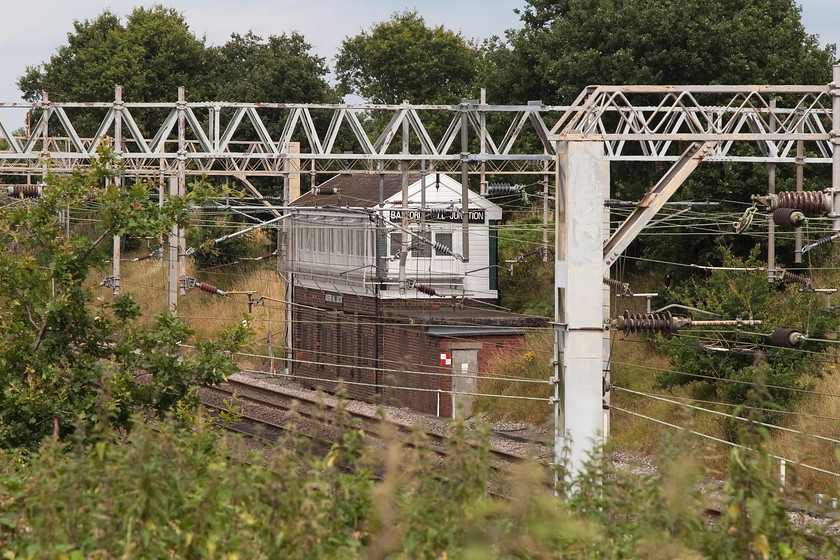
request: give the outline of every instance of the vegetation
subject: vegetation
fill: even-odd
[[[527,465],[498,480],[491,475],[485,438],[469,439],[462,424],[455,424],[447,444],[452,452],[439,464],[419,439],[415,448],[403,448],[395,441],[380,453],[364,447],[361,433],[348,418],[338,421],[341,435],[326,453],[316,453],[310,439],[291,432],[278,445],[250,453],[242,441],[221,435],[200,420],[191,431],[163,422],[155,429],[141,424],[128,435],[105,430],[92,434],[96,446],[50,438],[24,463],[13,453],[0,454],[0,543],[6,558],[270,558],[693,558],[837,558],[839,541],[819,524],[796,526],[788,519],[765,453],[733,451],[733,473],[718,496],[724,516],[710,525],[705,518],[706,497],[697,488],[703,474],[690,457],[665,451],[654,473],[638,475],[616,470],[610,461],[595,458],[575,484],[560,489],[566,500],[555,499],[536,465]],[[493,495],[485,487],[492,479],[497,488]]]
[[[140,308],[128,291],[108,303],[94,297],[85,286],[89,275],[108,259],[102,243],[116,235],[157,236],[170,229],[175,222],[183,223],[186,208],[202,196],[202,186],[197,184],[187,197],[173,197],[164,205],[149,204],[149,188],[143,182],[119,190],[109,179],[117,171],[106,153],[91,167],[64,178],[48,174],[43,196],[34,202],[23,200],[0,209],[0,271],[6,288],[0,300],[0,424],[0,448],[35,447],[50,433],[65,436],[81,425],[89,428],[103,422],[124,428],[130,427],[132,414],[141,409],[149,416],[158,416],[178,406],[195,383],[217,383],[234,369],[223,353],[238,348],[247,333],[243,326],[222,335],[217,341],[199,343],[196,353],[184,355],[179,344],[193,334],[180,319],[165,312],[150,323],[141,320]],[[86,225],[69,229],[69,209],[83,209]]]
[[[712,338],[704,333],[695,334],[690,329],[675,338],[660,340],[659,347],[670,358],[675,372],[659,374],[658,381],[662,387],[692,384],[697,397],[736,404],[743,402],[752,382],[760,380],[769,387],[768,392],[774,406],[789,411],[800,394],[787,389],[810,389],[814,380],[820,377],[825,365],[821,361],[804,357],[800,351],[766,346],[768,338],[738,331],[722,333]],[[761,318],[767,326],[744,328],[748,332],[770,333],[776,327],[793,326],[801,328],[805,336],[814,339],[808,345],[808,351],[819,354],[827,349],[825,339],[838,329],[840,321],[836,313],[826,310],[824,298],[797,291],[803,286],[796,284],[769,284],[763,273],[735,273],[718,270],[701,280],[693,281],[672,291],[670,299],[728,318]],[[722,266],[741,268],[763,266],[755,250],[748,259],[736,259],[726,248],[720,247]],[[767,413],[765,420],[778,418],[771,413]],[[732,349],[723,352],[713,349]]]
[[[218,47],[209,47],[191,31],[183,15],[174,9],[158,5],[152,8],[135,7],[122,25],[118,16],[107,10],[93,20],[74,21],[74,33],[68,34],[68,39],[47,62],[27,67],[27,72],[18,79],[18,86],[27,100],[36,102],[47,92],[51,101],[105,101],[113,99],[115,85],[123,85],[123,99],[128,102],[171,102],[177,99],[178,88],[184,85],[187,99],[194,100],[269,102],[333,102],[337,100],[325,79],[328,70],[323,59],[310,53],[311,47],[299,33],[272,35],[266,41],[250,32],[244,36],[233,34],[228,42]],[[155,134],[163,116],[154,110],[135,115],[142,132],[150,138]],[[83,136],[93,135],[102,116],[87,111],[88,117],[74,116],[74,125]],[[267,123],[270,133],[280,135],[275,123]]]
[[[486,396],[477,397],[473,410],[476,414],[487,415],[495,420],[500,419],[530,423],[537,426],[550,424],[553,420],[553,408],[549,403],[549,397],[553,396],[553,387],[545,381],[554,375],[549,358],[553,353],[554,333],[542,331],[525,336],[524,351],[521,355],[501,354],[487,366],[494,379],[482,380],[479,389],[479,393]],[[496,395],[513,398],[497,398]],[[542,399],[537,401],[529,399]]]
[[[341,94],[356,93],[372,103],[398,104],[406,100],[414,104],[457,103],[467,94],[475,76],[478,49],[460,35],[442,27],[428,28],[423,18],[415,11],[393,13],[389,21],[376,24],[370,30],[344,40],[336,59],[336,73],[339,80]]]
[[[533,216],[511,221],[498,231],[498,258],[500,263],[509,267],[510,274],[500,270],[498,278],[501,305],[521,313],[552,317],[554,312],[553,288],[554,284],[554,261],[550,257],[547,262],[543,262],[542,241],[543,229],[541,217]],[[546,254],[553,253],[553,231],[549,231],[550,242]]]
[[[537,98],[552,104],[569,104],[589,84],[821,84],[830,81],[830,65],[837,54],[834,46],[820,48],[817,38],[805,32],[800,19],[800,9],[793,0],[729,0],[648,2],[644,0],[629,0],[618,3],[607,0],[530,0],[520,13],[522,29],[508,31],[506,43],[496,39],[485,44],[487,64],[481,80],[497,102],[523,102]]]
[[[148,204],[148,185],[139,183],[117,191],[109,180],[117,170],[107,154],[91,168],[62,179],[48,174],[45,195],[35,203],[21,200],[0,210],[0,271],[5,289],[0,301],[0,540],[5,558],[149,557],[526,558],[772,558],[837,557],[838,540],[818,526],[793,527],[778,491],[777,468],[766,448],[837,471],[837,452],[768,436],[759,420],[806,430],[818,413],[838,417],[820,398],[839,392],[822,373],[839,320],[814,297],[782,284],[768,285],[763,275],[712,273],[701,281],[673,277],[668,298],[732,318],[754,316],[773,326],[802,326],[815,357],[778,349],[764,356],[713,353],[704,334],[687,332],[668,340],[630,336],[644,350],[628,351],[619,344],[610,358],[633,355],[635,365],[615,364],[613,384],[737,406],[732,417],[704,431],[750,447],[733,449],[723,470],[729,476],[719,497],[724,515],[711,526],[703,516],[703,446],[664,438],[647,420],[642,433],[631,418],[613,433],[660,457],[656,474],[638,476],[616,471],[606,456],[594,456],[588,470],[555,499],[533,467],[502,481],[491,478],[484,438],[469,447],[461,425],[454,425],[450,445],[456,452],[439,467],[422,446],[406,452],[393,446],[380,455],[362,446],[362,434],[348,419],[339,426],[344,436],[324,455],[315,452],[310,441],[291,436],[266,456],[248,454],[239,441],[221,436],[199,419],[190,431],[191,386],[221,381],[234,368],[227,356],[246,342],[246,325],[229,330],[207,325],[196,308],[208,304],[207,293],[185,301],[181,318],[165,312],[144,318],[134,295],[95,298],[90,291],[92,271],[102,270],[111,236],[156,237],[186,219],[188,205],[202,199],[204,184],[160,207]],[[135,9],[124,23],[108,10],[92,21],[79,22],[51,60],[29,68],[18,83],[28,100],[81,101],[112,99],[114,85],[123,84],[126,101],[171,101],[182,84],[190,99],[283,102],[330,102],[350,92],[377,103],[455,103],[485,87],[492,103],[569,103],[590,83],[827,83],[836,47],[822,48],[802,27],[794,0],[675,0],[668,2],[585,0],[530,0],[520,14],[524,27],[478,45],[443,27],[429,28],[416,10],[399,13],[344,41],[336,61],[337,89],[326,83],[327,66],[300,34],[234,35],[224,46],[210,47],[190,30],[182,14],[162,6]],[[525,313],[552,315],[553,266],[531,252],[541,244],[541,220],[526,218],[501,230],[500,262],[514,261],[514,275],[499,274],[504,305]],[[525,353],[497,366],[498,379],[483,385],[482,392],[546,397],[551,373],[552,337],[529,337]],[[681,190],[682,197],[746,200],[764,189],[764,169],[757,165],[702,165]],[[710,235],[672,243],[638,244],[633,250],[656,258],[740,266],[760,266],[757,248],[744,236],[725,249]],[[637,200],[665,169],[633,163],[613,165],[614,197]],[[540,422],[550,409],[482,398],[475,408],[492,416]],[[254,242],[242,236],[219,252],[201,251],[194,267],[225,265]],[[809,418],[794,420],[780,414],[801,405],[788,388],[822,391],[801,399]],[[659,403],[664,416],[686,427],[698,421],[684,409]],[[740,349],[762,336],[740,332],[713,342]],[[219,337],[187,353],[193,326]],[[612,400],[633,412],[638,401],[615,392]],[[777,188],[791,185],[792,169],[779,167]],[[93,112],[78,130],[88,136],[100,121]],[[202,232],[215,238],[231,224],[219,222]],[[147,134],[159,119],[151,113],[138,124]],[[274,318],[254,314],[267,336]],[[677,448],[697,448],[697,456],[675,454]],[[279,123],[265,123],[276,138]],[[70,209],[83,219],[69,222]],[[227,316],[239,325],[239,312]]]

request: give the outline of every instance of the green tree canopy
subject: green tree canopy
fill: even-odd
[[[336,74],[340,83],[340,94],[355,93],[373,103],[395,104],[407,100],[416,104],[457,102],[469,93],[475,74],[480,49],[460,35],[441,26],[429,28],[416,10],[393,14],[390,20],[373,25],[370,30],[344,40],[336,60]]]
[[[223,335],[218,342],[200,343],[198,352],[185,354],[179,343],[189,341],[192,333],[179,318],[168,314],[148,320],[141,317],[139,306],[128,292],[114,298],[113,304],[92,296],[88,278],[108,261],[102,245],[114,235],[157,236],[171,229],[175,222],[183,224],[188,206],[200,201],[198,185],[187,197],[172,197],[162,206],[149,203],[150,186],[140,183],[120,189],[106,180],[114,173],[113,163],[106,159],[69,177],[47,176],[42,198],[18,200],[0,209],[0,273],[5,281],[0,307],[0,448],[36,446],[42,438],[55,431],[64,436],[80,425],[90,428],[99,425],[130,426],[130,418],[138,409],[151,416],[168,413],[182,401],[194,384],[219,382],[235,368],[222,352],[236,349],[246,333],[244,326]],[[69,226],[69,209],[73,209],[74,223]]]
[[[793,0],[672,0],[664,2],[644,0],[531,0],[521,12],[522,29],[508,31],[506,42],[494,38],[485,45],[488,51],[481,76],[494,102],[523,102],[537,98],[549,103],[570,103],[585,86],[595,84],[676,84],[827,83],[830,79],[830,65],[836,54],[835,45],[820,49],[816,36],[806,33],[800,19],[800,9]]]
[[[205,39],[195,37],[182,15],[173,9],[158,5],[150,9],[137,7],[128,17],[124,26],[116,15],[107,10],[94,20],[74,21],[74,32],[68,34],[68,39],[47,62],[27,68],[26,73],[18,79],[18,85],[26,100],[37,101],[48,91],[51,101],[100,101],[113,99],[115,85],[123,85],[125,101],[151,102],[175,99],[178,86],[185,86],[193,98],[203,94],[203,71],[205,63]]]
[[[314,103],[335,101],[334,94],[324,78],[328,71],[323,58],[310,54],[312,47],[301,35],[295,32],[278,36],[271,35],[266,41],[250,32],[244,35],[232,34],[230,40],[222,46],[208,49],[207,95],[209,99],[242,102],[283,102]]]
[[[123,85],[123,100],[139,102],[174,101],[179,86],[185,86],[188,99],[198,100],[301,102],[324,102],[333,100],[332,92],[324,77],[328,71],[323,59],[310,54],[311,47],[300,34],[270,36],[267,41],[249,32],[243,36],[235,34],[221,47],[206,46],[204,38],[195,36],[181,13],[159,5],[150,9],[136,8],[122,24],[118,16],[107,10],[94,20],[74,21],[74,32],[68,34],[68,41],[46,62],[29,68],[17,82],[26,100],[37,101],[48,91],[51,101],[105,101],[113,99],[115,85]]]

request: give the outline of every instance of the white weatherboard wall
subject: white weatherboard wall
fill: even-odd
[[[297,286],[361,295],[373,295],[376,291],[376,225],[367,212],[375,212],[394,224],[401,226],[403,209],[401,193],[397,192],[383,201],[382,209],[376,204],[366,209],[343,209],[339,207],[300,209],[292,219],[293,265]],[[465,263],[450,255],[440,254],[428,245],[419,245],[406,257],[406,278],[435,288],[439,297],[463,295],[475,298],[495,299],[499,293],[490,287],[491,265],[490,221],[501,221],[502,209],[476,193],[470,192],[469,210],[483,220],[469,223],[470,262]],[[425,206],[423,206],[422,181],[418,180],[408,187],[409,230],[420,232],[424,228],[420,210],[424,207],[436,211],[426,215],[425,230],[432,240],[450,246],[455,253],[462,254],[461,184],[450,177],[442,174],[428,174],[425,180]],[[399,250],[402,236],[401,231],[392,225],[386,224],[384,249],[385,289],[378,292],[382,299],[419,298],[432,297],[413,289],[399,294],[399,259],[390,258],[395,250]],[[429,217],[437,214],[445,219]]]
[[[336,289],[341,286],[351,293],[365,293],[365,277],[373,266],[375,236],[368,217],[362,214],[333,210],[327,211],[307,212],[298,217],[293,218],[294,270],[298,277],[299,283],[308,287]]]
[[[490,221],[499,221],[502,217],[502,209],[485,198],[471,191],[469,195],[469,211],[483,211],[482,223],[469,223],[470,262],[465,263],[452,256],[436,254],[434,249],[427,249],[428,257],[418,255],[418,251],[410,251],[406,261],[406,277],[434,286],[440,295],[455,295],[461,293],[477,298],[497,298],[497,290],[490,288]],[[445,235],[455,253],[463,254],[462,235],[462,222],[459,214],[462,204],[461,183],[444,174],[431,174],[426,176],[425,208],[442,209],[451,219],[443,221],[431,219],[426,219],[426,227],[434,240],[440,240],[438,236]],[[418,180],[408,187],[409,228],[418,232],[421,227],[420,211],[422,200],[422,182]],[[385,200],[381,214],[387,219],[401,226],[402,208],[402,197],[400,192]],[[387,260],[387,275],[392,278],[399,277],[399,260]],[[382,298],[400,298],[397,288],[382,292]],[[389,234],[388,255],[394,254],[393,242]],[[406,294],[412,297],[429,297],[411,290]]]

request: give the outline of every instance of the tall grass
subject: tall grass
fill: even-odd
[[[722,479],[728,475],[731,446],[714,440],[728,440],[733,426],[744,426],[718,415],[621,391],[616,388],[610,393],[613,406],[642,416],[614,410],[611,415],[609,448],[643,454],[657,454],[666,442],[675,441],[698,457],[710,476]],[[546,402],[485,396],[477,398],[474,410],[492,420],[509,420],[548,425],[552,420],[552,407],[547,403],[553,388],[546,382],[554,374],[547,358],[553,354],[553,333],[545,332],[526,336],[524,351],[499,355],[488,369],[493,377],[510,377],[512,380],[483,380],[480,391],[489,395],[540,397]],[[612,382],[614,386],[669,399],[728,414],[734,412],[734,407],[703,402],[704,386],[703,381],[666,390],[656,384],[656,370],[671,368],[667,357],[657,351],[651,340],[644,335],[632,335],[626,338],[617,333],[611,346]],[[834,472],[840,472],[840,461],[836,445],[829,441],[769,428],[770,453],[792,460],[786,466],[788,490],[798,489],[839,497],[838,479],[794,464],[800,462]],[[828,364],[823,378],[816,381],[811,393],[801,400],[792,413],[782,415],[781,426],[802,432],[840,440],[840,365]],[[642,417],[650,417],[709,437],[683,432],[679,438],[674,438],[678,430]],[[545,384],[526,383],[524,379],[545,380]]]
[[[276,271],[274,261],[247,262],[205,270],[196,270],[192,260],[187,260],[187,276],[212,284],[227,292],[252,292],[253,302],[264,296],[278,301],[265,300],[248,311],[248,296],[243,293],[232,293],[227,296],[210,294],[194,288],[178,298],[177,313],[195,333],[199,340],[211,339],[228,327],[244,320],[251,324],[252,341],[242,352],[267,357],[269,353],[268,337],[270,331],[272,342],[271,354],[276,358],[284,356],[285,310],[285,283]],[[148,259],[137,262],[124,261],[121,267],[121,293],[132,293],[145,316],[150,318],[165,312],[168,308],[167,284],[168,268],[166,261]],[[273,364],[268,358],[248,357],[237,360],[241,367],[267,369]],[[93,287],[97,295],[105,301],[111,301],[113,297],[110,289]],[[272,360],[275,370],[281,367],[279,360]],[[103,276],[111,271],[101,271]]]
[[[549,397],[553,394],[553,387],[547,382],[554,372],[549,360],[553,350],[553,332],[541,332],[527,335],[524,342],[523,351],[498,354],[487,366],[488,375],[495,378],[509,378],[504,380],[496,379],[484,379],[480,381],[479,392],[488,396],[477,397],[474,407],[475,412],[484,414],[491,419],[518,421],[539,424],[548,423],[552,418],[552,409],[548,402]],[[515,397],[527,397],[545,399],[542,402]],[[534,383],[529,381],[543,381],[543,383]]]

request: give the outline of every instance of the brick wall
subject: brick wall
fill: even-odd
[[[351,398],[368,401],[383,400],[387,403],[434,415],[439,411],[442,417],[451,417],[452,366],[440,366],[440,354],[449,351],[450,342],[475,341],[481,345],[479,352],[479,372],[483,373],[491,359],[500,352],[521,352],[523,341],[520,335],[462,336],[455,339],[429,336],[425,324],[409,325],[405,318],[391,317],[389,311],[410,309],[435,313],[427,300],[380,301],[380,325],[377,329],[376,298],[344,294],[340,296],[318,290],[296,287],[294,299],[296,304],[294,331],[295,357],[292,373],[301,384],[334,392],[340,380],[344,381],[347,393]],[[381,394],[377,394],[376,386],[381,387]]]

